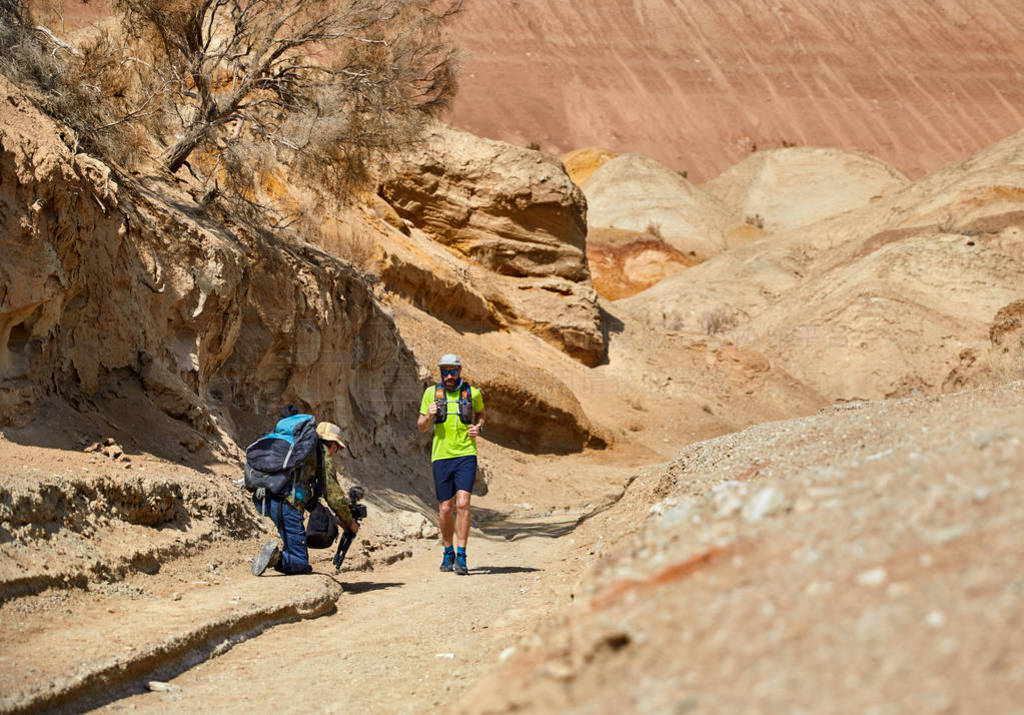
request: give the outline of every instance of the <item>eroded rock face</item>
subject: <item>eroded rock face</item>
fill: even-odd
[[[82,154],[72,155],[51,122],[36,111],[7,82],[0,80],[3,114],[0,123],[0,177],[2,209],[0,247],[0,424],[27,423],[40,397],[52,391],[87,406],[98,393],[123,391],[127,383],[141,384],[147,402],[185,424],[223,454],[234,454],[268,423],[284,400],[342,425],[355,458],[391,451],[391,468],[373,476],[376,486],[415,491],[423,482],[401,465],[419,457],[405,396],[420,390],[412,357],[363,280],[336,259],[308,245],[257,237],[187,214],[161,195],[172,190],[159,185],[144,189],[119,186],[103,164]],[[350,466],[357,475],[363,468],[357,458]]]
[[[547,151],[561,152],[592,145],[649,155],[675,169],[687,169],[693,181],[706,181],[751,153],[787,145],[826,146],[871,153],[914,178],[998,140],[1021,127],[1021,82],[1024,60],[1018,29],[1024,21],[1024,5],[1015,0],[892,3],[873,0],[844,4],[819,0],[790,0],[786,3],[640,0],[590,0],[574,3],[556,0],[469,3],[455,21],[455,33],[467,54],[450,123],[475,134],[524,145],[534,141]]]
[[[663,329],[724,335],[741,347],[760,350],[787,373],[831,400],[881,399],[1002,381],[1020,376],[1019,364],[1014,367],[1014,347],[990,337],[990,327],[1004,322],[1024,283],[1024,131],[906,186],[896,187],[865,205],[727,252],[619,303],[624,311]]]
[[[677,172],[649,157],[637,154],[622,154],[604,163],[592,173],[583,184],[588,204],[588,223],[591,227],[651,233],[682,253],[698,259],[705,259],[726,249],[726,231],[734,220],[729,207],[690,182]]]
[[[758,224],[766,231],[792,230],[864,206],[904,187],[909,183],[899,172],[875,157],[832,149],[807,147],[791,147],[757,152],[704,185],[704,189],[734,210],[740,220]]]
[[[668,276],[681,271],[697,263],[696,259],[683,253],[650,233],[598,228],[592,229],[588,237],[588,257],[592,272],[595,289],[601,296],[613,300],[631,296],[657,283]]]
[[[586,280],[589,275],[585,258],[586,202],[558,161],[548,155],[502,143],[486,140],[436,124],[418,149],[405,155],[393,166],[393,176],[384,183],[381,193],[401,215],[445,245],[453,247],[496,273],[517,276],[557,276],[575,281]]]
[[[556,159],[541,153],[479,138],[436,124],[419,148],[395,160],[391,176],[382,183],[380,194],[415,230],[407,248],[396,245],[386,258],[385,280],[426,310],[461,321],[477,321],[476,330],[511,325],[522,325],[589,366],[602,361],[605,347],[599,324],[599,312],[586,257],[586,200]],[[416,238],[426,236],[487,270],[472,270],[425,247]]]

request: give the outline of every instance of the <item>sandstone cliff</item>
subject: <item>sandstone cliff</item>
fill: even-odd
[[[347,266],[313,246],[218,223],[196,210],[190,198],[160,184],[121,185],[103,163],[69,150],[52,124],[4,80],[0,83],[5,111],[0,128],[3,228],[0,234],[0,362],[3,384],[0,423],[25,424],[46,394],[57,394],[86,411],[101,412],[127,432],[139,415],[153,409],[174,419],[136,438],[156,453],[176,456],[184,446],[205,461],[237,456],[240,448],[263,429],[285,400],[343,425],[355,457],[394,454],[392,468],[373,476],[376,486],[421,493],[423,480],[409,476],[419,455],[405,399],[420,388],[412,357],[365,282]],[[141,401],[118,406],[117,399],[141,388]],[[359,458],[350,462],[356,476],[367,476]]]
[[[475,134],[525,145],[532,142],[555,153],[592,145],[648,155],[700,182],[709,179],[757,150],[795,145],[824,146],[872,154],[914,178],[1017,131],[1024,122],[1020,76],[1024,69],[1024,55],[1017,31],[1024,21],[1024,6],[1014,0],[921,2],[804,0],[786,3],[641,0],[591,0],[571,4],[560,0],[517,0],[513,2],[468,3],[456,29],[467,55],[451,122]]]

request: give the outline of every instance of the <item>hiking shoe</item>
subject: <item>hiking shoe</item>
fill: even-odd
[[[442,572],[449,572],[453,571],[453,566],[455,562],[455,552],[453,551],[445,550],[442,562],[439,570]]]
[[[276,541],[266,541],[262,547],[259,554],[252,560],[251,567],[251,571],[254,576],[260,576],[270,567],[276,565],[280,557],[280,549]]]
[[[456,575],[468,575],[468,566],[465,554],[456,554],[453,570]]]

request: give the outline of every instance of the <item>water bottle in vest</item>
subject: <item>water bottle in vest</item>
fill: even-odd
[[[438,384],[435,389],[435,402],[437,406],[437,411],[435,415],[434,421],[439,424],[444,423],[447,418],[447,400],[445,390],[443,384]]]

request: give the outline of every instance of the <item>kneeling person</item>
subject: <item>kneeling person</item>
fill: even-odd
[[[355,534],[360,526],[352,517],[347,497],[339,482],[333,457],[343,446],[340,427],[332,423],[322,422],[317,425],[317,445],[303,463],[294,489],[282,498],[266,496],[266,513],[277,526],[282,545],[274,541],[267,541],[252,562],[251,572],[258,576],[271,567],[284,574],[300,574],[312,572],[306,542],[303,512],[311,510],[317,503],[315,484],[317,480],[317,450],[319,450],[323,467],[323,493],[329,507],[336,515],[339,525]],[[263,507],[263,501],[254,496],[254,502],[258,509]]]

